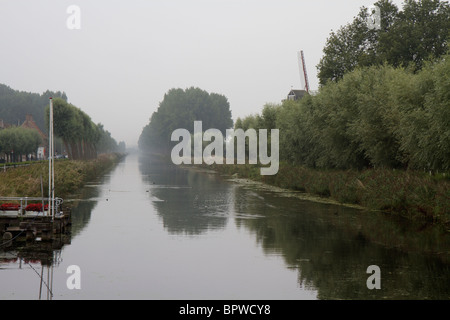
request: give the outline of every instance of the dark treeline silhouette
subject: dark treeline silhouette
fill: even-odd
[[[66,154],[73,160],[96,158],[98,153],[125,152],[125,142],[118,143],[102,125],[93,123],[90,117],[80,109],[67,102],[67,94],[59,91],[55,92],[48,90],[42,94],[32,93],[15,90],[0,83],[0,156],[7,162],[20,161],[24,156],[35,155],[39,146],[46,145],[47,141],[44,135],[48,134],[49,100],[53,98],[54,106],[55,144],[57,154]],[[41,134],[36,130],[20,127],[30,114],[40,130]]]
[[[27,114],[31,115],[38,126],[43,132],[47,133],[48,129],[46,125],[45,116],[45,108],[48,106],[50,97],[56,98],[60,98],[67,101],[67,95],[63,92],[58,91],[54,92],[48,90],[42,94],[20,91],[12,89],[4,84],[0,84],[0,119],[6,124],[17,126],[19,126],[25,121]]]

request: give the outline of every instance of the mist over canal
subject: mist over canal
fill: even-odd
[[[317,203],[233,183],[215,173],[189,170],[169,164],[158,158],[131,154],[109,173],[87,185],[80,194],[65,201],[77,203],[72,212],[73,225],[70,242],[59,248],[49,249],[57,258],[52,260],[51,274],[53,299],[394,299],[448,299],[450,295],[450,276],[448,260],[415,249],[418,242],[434,247],[442,245],[442,251],[448,250],[448,236],[426,231],[418,235],[381,215],[335,205]],[[37,299],[42,284],[39,276],[43,267],[37,254],[27,260],[27,253],[16,247],[0,249],[0,299]],[[381,271],[381,290],[368,290],[366,283],[369,276],[366,272],[369,265],[378,265]],[[73,265],[79,266],[81,273],[81,288],[70,290],[67,286],[67,268]]]

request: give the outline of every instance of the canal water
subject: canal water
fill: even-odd
[[[65,200],[73,205],[71,236],[49,245],[45,243],[22,243],[0,247],[0,299],[227,299],[275,300],[342,299],[450,299],[449,235],[433,228],[407,225],[404,221],[390,219],[382,214],[300,199],[293,194],[262,190],[251,185],[239,184],[215,173],[186,169],[165,163],[158,158],[131,154],[110,172],[90,183],[79,193]],[[367,272],[368,266],[379,266],[381,289],[368,289],[367,281],[375,283],[372,273]]]

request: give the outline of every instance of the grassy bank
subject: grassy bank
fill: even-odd
[[[233,175],[237,174],[239,178],[246,178],[282,188],[303,192],[334,200],[342,203],[358,205],[373,210],[379,210],[393,214],[402,216],[415,221],[424,221],[444,225],[450,230],[450,180],[441,175],[430,175],[422,172],[385,169],[370,169],[362,171],[354,170],[320,170],[284,164],[280,164],[279,173],[273,176],[261,176],[259,166],[249,165],[215,165],[208,167],[223,174]]]
[[[86,161],[63,160],[55,161],[55,192],[57,196],[63,198],[79,189],[87,182],[95,178],[114,166],[123,156],[119,154],[109,154],[107,155],[100,155],[96,160]],[[18,167],[4,172],[0,170],[0,196],[18,196],[41,197],[41,177],[43,184],[44,196],[48,195],[48,162],[43,162],[24,167]]]

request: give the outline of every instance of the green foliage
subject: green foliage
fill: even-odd
[[[450,222],[450,187],[449,180],[450,158],[450,53],[423,63],[421,69],[395,67],[388,64],[359,67],[343,75],[340,81],[327,83],[314,95],[308,95],[297,101],[286,100],[278,106],[264,106],[262,113],[236,120],[236,128],[278,128],[280,135],[279,147],[281,164],[277,175],[265,177],[254,175],[255,166],[216,166],[219,171],[259,180],[276,186],[327,197],[345,203],[357,204],[372,209],[386,211],[410,218],[446,225]]]
[[[314,154],[318,150],[313,146],[312,141],[314,132],[311,127],[312,123],[311,118],[311,103],[299,103],[295,101],[286,101],[278,108],[277,119],[277,127],[280,131],[280,156],[289,163],[302,163],[314,167],[317,159]],[[311,101],[311,96],[307,96],[303,98]]]
[[[56,138],[61,138],[67,152],[71,159],[92,159],[96,158],[98,152],[108,153],[117,151],[118,145],[109,132],[104,129],[103,125],[93,123],[90,117],[80,109],[67,102],[67,95],[63,92],[57,92],[47,91],[41,94],[16,91],[4,85],[0,84],[0,119],[7,123],[14,124],[23,123],[27,114],[31,114],[39,128],[44,132],[48,132],[49,106],[49,99],[53,97],[54,113],[54,127]],[[3,152],[9,158],[13,149],[15,155],[24,154],[35,153],[39,143],[36,145],[37,138],[35,134],[25,137],[24,133],[9,132],[6,130],[1,130],[5,136],[3,144],[0,140],[0,153]],[[59,143],[55,146],[59,148]]]
[[[115,152],[118,146],[116,141],[112,138],[110,133],[104,129],[102,124],[95,124],[87,114],[75,106],[60,98],[55,98],[53,102],[54,131],[56,136],[60,137],[63,141],[70,159],[78,160],[83,159],[95,159],[98,153],[104,153]],[[46,119],[48,124],[49,118],[49,106],[46,109]]]
[[[385,58],[388,62],[395,66],[407,66],[410,62],[416,70],[420,70],[424,62],[428,60],[438,58],[446,53],[448,42],[450,35],[450,7],[448,1],[432,0],[409,0],[404,3],[403,11],[399,12],[396,20],[392,26],[389,34],[384,37],[386,51],[384,52]]]
[[[328,83],[320,88],[316,95],[308,95],[298,101],[285,101],[280,105],[265,106],[261,115],[252,115],[236,121],[236,126],[243,129],[278,128],[280,132],[280,159],[290,164],[299,165],[315,168],[361,169],[368,168],[406,168],[425,171],[434,171],[449,172],[450,165],[450,55],[445,55],[441,59],[425,63],[421,71],[414,73],[411,69],[395,68],[389,65],[361,67],[344,75],[341,81]]]
[[[100,123],[98,124],[97,125],[96,140],[95,144],[97,152],[100,153],[125,152],[125,143],[121,141],[121,148],[120,146],[115,139],[114,139],[109,131],[104,129],[104,126]]]
[[[163,152],[170,150],[172,144],[171,139],[171,135],[174,130],[181,128],[188,129],[192,134],[194,121],[201,121],[204,129],[214,128],[220,130],[225,136],[225,131],[233,126],[229,102],[225,96],[214,93],[208,93],[198,88],[191,87],[185,90],[181,89],[172,89],[166,94],[157,111],[152,114],[149,124],[143,130],[139,139],[139,147],[143,150],[149,150]]]
[[[35,154],[39,146],[43,142],[38,132],[34,130],[20,127],[11,127],[11,128],[0,130],[0,154],[2,153],[12,162],[16,161],[16,159],[21,159],[21,156],[24,155]]]
[[[396,70],[388,66],[383,67],[374,67],[356,70],[353,74],[357,79],[359,83],[359,87],[355,95],[355,102],[357,106],[355,117],[348,125],[348,131],[352,141],[357,144],[358,149],[369,162],[365,164],[377,167],[396,167],[400,166],[399,143],[394,131],[398,128],[398,113],[393,112],[393,106],[389,101],[392,82],[399,75],[403,75],[403,71],[399,69]],[[402,79],[406,85],[408,79]],[[404,86],[401,90],[405,90]]]
[[[375,3],[381,10],[381,26],[379,30],[369,28],[366,22],[369,15],[368,9],[363,7],[355,18],[353,22],[342,27],[337,31],[331,33],[323,50],[324,55],[317,67],[320,84],[323,85],[329,81],[338,81],[347,73],[358,67],[388,64],[395,67],[404,66],[410,66],[416,71],[422,68],[426,60],[438,58],[446,54],[448,42],[450,35],[450,7],[447,1],[431,0],[411,0],[405,1],[402,12],[389,0],[381,0]]]

